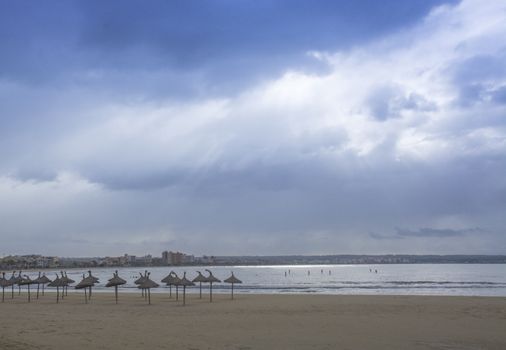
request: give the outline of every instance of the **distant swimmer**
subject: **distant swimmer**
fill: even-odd
[[[308,273],[308,277],[310,275],[310,271],[308,269],[307,275]]]
[[[369,269],[370,272],[372,272],[372,269]]]
[[[287,276],[287,272],[285,270],[284,274],[286,278]]]
[[[375,269],[375,273],[378,273],[377,269],[376,271]]]
[[[329,269],[328,274],[331,275],[331,270],[330,271]]]
[[[289,268],[288,273],[289,274],[291,274],[291,270]]]
[[[323,274],[323,269],[321,269],[321,274]]]

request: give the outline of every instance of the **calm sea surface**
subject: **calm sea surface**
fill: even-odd
[[[206,268],[210,269],[216,277],[222,280],[230,276],[232,270],[235,276],[243,281],[243,285],[235,285],[236,293],[261,294],[379,294],[402,295],[456,295],[479,296],[506,296],[506,264],[397,264],[395,265],[341,265],[279,266],[187,267],[156,267],[148,268],[152,279],[158,282],[173,269],[181,278],[185,270],[189,280],[194,279],[197,270],[204,272]],[[145,268],[119,268],[119,275],[129,282],[122,287],[122,291],[138,292],[133,282]],[[94,268],[91,273],[101,280],[94,290],[106,292],[105,284],[116,268]],[[224,283],[215,283],[212,290],[219,293],[228,293],[230,286]],[[70,277],[78,282],[86,270],[67,270]],[[153,292],[168,292],[168,287],[164,286],[151,291]],[[46,271],[47,276],[53,280],[56,271]],[[198,287],[188,288],[189,292],[198,293]],[[34,278],[36,273],[27,273]]]

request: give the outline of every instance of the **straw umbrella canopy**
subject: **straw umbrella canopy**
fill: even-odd
[[[36,284],[37,282],[37,300],[39,297],[39,288],[41,284],[42,286],[42,294],[44,297],[44,292],[45,284],[50,283],[51,281],[45,274],[45,272],[41,277],[41,272],[39,272],[39,276],[35,281]]]
[[[115,297],[116,305],[118,302],[118,286],[121,285],[126,284],[126,280],[123,279],[119,277],[117,269],[110,280],[109,278],[107,285],[106,283],[106,287],[115,287]]]
[[[160,281],[163,283],[167,283],[166,284],[170,282],[172,279],[172,275],[173,271],[170,271],[170,273]]]
[[[30,279],[30,278],[28,275],[24,275],[24,279],[22,276],[21,280],[18,281],[18,286],[21,287],[22,285],[26,285],[28,290],[28,302],[32,301],[31,300],[30,285],[34,283],[34,281]]]
[[[226,283],[230,283],[231,285],[231,299],[233,299],[234,295],[234,284],[241,283],[243,282],[235,277],[233,272],[231,272],[231,276],[223,281]]]
[[[87,276],[84,274],[83,273],[83,278],[75,287],[75,289],[84,289],[85,303],[88,303],[87,289],[89,288],[91,292],[91,287],[93,287],[95,283],[93,277]]]
[[[203,281],[204,283],[208,282],[207,278],[205,276],[204,277],[200,271],[195,271],[198,273],[197,277],[196,277],[191,281],[194,282],[194,283],[197,282],[199,283],[199,298],[202,299],[202,285]]]
[[[212,286],[214,282],[222,282],[214,276],[210,270],[206,269],[205,271],[209,273],[209,276],[207,276],[207,280],[210,284],[210,302],[212,302]]]
[[[11,282],[10,280],[5,278],[5,272],[2,272],[2,276],[0,279],[0,285],[2,289],[2,302],[4,302],[5,290],[5,288],[11,286]]]
[[[145,270],[145,274],[140,273],[140,277],[136,280],[135,279],[134,284],[139,285],[147,278],[148,272],[149,271]]]
[[[159,285],[155,282],[149,278],[150,273],[147,273],[147,275],[144,280],[141,284],[139,284],[138,288],[142,289],[147,290],[148,299],[148,303],[151,304],[150,297],[150,289],[159,287]]]
[[[56,279],[55,279],[47,285],[50,287],[55,287],[57,288],[56,299],[56,303],[59,303],[59,298],[60,294],[59,291],[60,287],[64,287],[65,286],[65,282],[59,277],[57,273],[56,274]]]
[[[185,299],[186,287],[189,286],[194,286],[195,284],[191,281],[186,278],[186,273],[185,271],[182,279],[181,277],[180,283],[183,287],[183,307],[185,304]]]

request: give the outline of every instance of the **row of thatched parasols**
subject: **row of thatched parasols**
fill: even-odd
[[[68,294],[68,286],[76,281],[67,277],[67,274],[61,271],[61,277],[56,273],[56,278],[52,281],[43,274],[39,273],[39,277],[33,280],[27,275],[22,275],[20,270],[17,276],[15,270],[8,280],[3,272],[0,278],[0,286],[2,289],[2,302],[4,302],[5,288],[12,287],[11,298],[14,298],[14,286],[18,284],[19,294],[22,286],[26,285],[28,290],[28,302],[31,302],[30,285],[37,284],[37,300],[39,297],[39,289],[42,284],[42,295],[44,295],[44,288],[46,284],[57,289],[56,298],[57,303]],[[195,285],[195,283],[199,283],[199,298],[202,299],[202,283],[210,283],[209,294],[212,303],[212,287],[215,282],[222,282],[214,276],[211,271],[206,269],[208,276],[204,276],[200,271],[197,271],[198,275],[191,281],[186,278],[186,271],[181,279],[172,271],[160,281],[169,287],[169,297],[172,298],[172,286],[176,286],[176,300],[179,300],[179,287],[183,287],[183,305],[186,305],[186,287]],[[160,285],[150,279],[150,273],[146,270],[143,276],[142,272],[139,278],[134,282],[142,292],[142,296],[151,304],[150,292],[151,288],[156,288]],[[83,273],[83,279],[74,288],[84,290],[85,303],[91,300],[92,288],[99,280],[88,271],[88,277]],[[118,286],[126,284],[126,280],[120,278],[116,270],[112,278],[108,280],[106,287],[115,287],[115,300],[118,304]],[[242,283],[232,272],[231,276],[223,281],[231,284],[231,297],[233,300],[234,294],[234,284]]]
[[[208,272],[208,276],[204,276],[200,271],[197,271],[198,275],[191,281],[186,278],[186,271],[181,279],[173,270],[165,277],[160,281],[168,286],[169,286],[169,297],[172,298],[172,286],[176,287],[176,300],[179,300],[179,287],[183,287],[183,305],[186,305],[186,287],[193,286],[197,283],[199,283],[199,298],[202,299],[202,283],[209,283],[210,287],[209,289],[210,301],[212,303],[212,287],[214,282],[222,282],[214,276],[211,271],[206,269],[205,271]],[[142,294],[147,300],[150,305],[150,289],[159,287],[158,284],[149,278],[150,274],[146,269],[144,275],[141,273],[139,278],[134,283],[142,290]],[[233,299],[234,284],[241,283],[243,282],[236,278],[232,271],[232,275],[223,281],[232,285],[231,292],[231,298]]]
[[[18,296],[21,291],[21,286],[27,285],[28,291],[28,302],[32,301],[31,300],[30,285],[37,284],[37,292],[36,297],[39,298],[40,287],[42,284],[42,295],[44,295],[44,286],[52,281],[44,275],[46,274],[41,275],[40,271],[37,279],[32,280],[28,275],[23,275],[21,270],[16,277],[16,271],[14,271],[9,279],[5,278],[5,272],[2,273],[2,277],[0,277],[0,286],[2,289],[2,303],[5,299],[5,288],[11,287],[11,298],[14,298],[14,289],[15,285],[18,285]]]

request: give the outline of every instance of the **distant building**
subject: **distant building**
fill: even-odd
[[[161,259],[163,264],[167,265],[171,265],[175,266],[187,264],[193,264],[195,261],[195,257],[192,255],[188,255],[181,252],[164,251],[163,253],[162,251],[162,257]]]
[[[149,255],[149,254],[142,257],[136,257],[135,262],[136,265],[143,266],[148,266],[152,265],[152,255]]]
[[[134,265],[136,261],[136,257],[137,256],[133,255],[124,254],[123,259],[123,264],[126,265]]]

